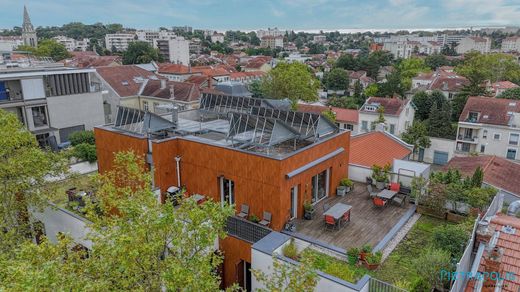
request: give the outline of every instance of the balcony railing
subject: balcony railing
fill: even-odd
[[[371,292],[406,292],[408,291],[385,282],[378,280],[374,278],[370,278],[369,283],[369,287],[368,291]]]
[[[474,142],[479,138],[476,136],[472,137],[468,136],[458,135],[458,140],[468,141],[470,142]]]
[[[249,221],[235,216],[232,216],[227,219],[226,232],[230,235],[239,238],[246,241],[250,243],[255,243],[264,237],[272,231],[271,229],[266,227]]]

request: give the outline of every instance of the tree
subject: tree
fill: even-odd
[[[319,84],[319,81],[315,78],[306,65],[298,62],[290,63],[282,62],[273,69],[263,78],[261,87],[266,96],[277,99],[288,98],[291,102],[294,109],[299,99],[308,102],[317,100]]]
[[[330,90],[347,90],[349,85],[349,81],[348,74],[344,69],[339,68],[335,68],[325,74],[323,78],[323,83],[326,88]]]
[[[503,92],[497,96],[497,98],[512,99],[520,99],[520,87],[516,87],[518,88],[514,88],[508,89]]]
[[[468,233],[461,224],[453,225],[449,224],[449,225],[440,226],[434,229],[433,236],[433,247],[449,252],[451,257],[458,260],[461,257],[469,235]]]
[[[399,71],[397,71],[390,73],[386,78],[386,82],[382,83],[376,85],[378,89],[377,91],[377,95],[382,96],[388,97],[392,97],[396,94],[402,96],[404,96],[405,91],[406,91],[405,87],[403,87],[402,79]],[[366,94],[368,95],[366,96],[372,96],[370,95]]]
[[[60,155],[45,151],[40,148],[33,134],[26,130],[15,115],[0,109],[0,179],[1,183],[0,208],[0,230],[4,230],[0,234],[0,258],[7,257],[23,242],[30,240],[27,236],[31,234],[31,229],[28,220],[28,207],[38,208],[44,205],[52,196],[52,192],[47,188],[46,177],[54,177],[65,173],[65,161]]]
[[[87,201],[87,217],[93,222],[89,227],[92,231],[89,235],[93,245],[87,257],[71,257],[66,237],[57,245],[64,247],[59,250],[48,247],[37,248],[29,241],[24,247],[32,252],[20,252],[11,260],[0,262],[0,280],[9,279],[9,282],[0,281],[0,290],[4,287],[23,287],[27,290],[85,290],[101,291],[118,290],[132,290],[155,291],[163,290],[212,291],[218,290],[220,283],[217,268],[222,261],[221,255],[212,251],[216,238],[225,236],[224,226],[228,216],[232,215],[233,210],[230,206],[223,207],[210,200],[198,205],[194,200],[187,198],[180,201],[180,205],[174,209],[172,202],[168,201],[164,204],[158,204],[156,197],[150,188],[151,176],[145,166],[144,159],[131,152],[116,153],[113,170],[99,177],[95,203]],[[77,289],[77,284],[62,279],[74,278],[84,285],[85,289]],[[37,265],[33,265],[34,258],[43,259]],[[44,285],[37,285],[39,281],[45,281]],[[43,275],[34,279],[34,275]]]
[[[418,151],[418,149],[423,148],[423,149],[431,147],[431,142],[428,136],[427,128],[424,122],[419,121],[415,121],[402,135],[402,139],[407,143],[413,145],[413,157],[415,160],[415,155]]]
[[[435,70],[440,67],[443,66],[449,65],[450,63],[447,59],[445,55],[439,54],[434,54],[427,56],[425,59],[425,65],[429,67],[430,69]]]
[[[23,45],[18,47],[17,50],[30,52],[39,57],[49,57],[56,61],[62,60],[71,57],[70,53],[66,50],[65,46],[53,39],[43,39],[38,42],[37,48],[32,47]]]
[[[265,288],[258,290],[263,292],[274,291],[286,291],[290,292],[305,291],[313,291],[317,284],[318,276],[313,267],[314,259],[308,255],[304,255],[300,260],[298,264],[294,265],[289,263],[285,263],[276,258],[273,258],[273,268],[272,273],[268,274],[263,271],[253,269],[252,273],[258,282],[262,284]]]
[[[154,61],[162,62],[162,56],[158,52],[158,50],[153,48],[148,42],[140,41],[134,41],[136,42],[131,42],[128,46],[127,50],[123,52],[123,64],[133,64],[148,63]]]
[[[356,71],[359,70],[359,64],[357,60],[350,54],[343,54],[336,60],[335,67],[341,68],[347,70],[352,70]]]
[[[364,93],[365,96],[368,97],[377,96],[379,91],[379,89],[378,85],[374,83],[375,84],[371,84],[365,88]]]
[[[386,120],[385,119],[384,114],[385,110],[384,106],[380,106],[377,108],[378,116],[377,123],[385,123]]]
[[[320,113],[322,114],[322,115],[328,119],[333,123],[337,122],[336,121],[336,114],[330,109],[328,109]]]
[[[451,120],[454,122],[458,122],[460,115],[462,112],[464,108],[467,101],[469,95],[464,93],[460,93],[455,95],[451,101],[451,105],[452,113]]]
[[[517,61],[513,56],[501,53],[482,54],[478,52],[470,52],[465,55],[464,62],[456,67],[455,69],[457,73],[468,78],[472,86],[481,86],[484,81],[489,80],[490,82],[494,82],[506,80],[516,83],[520,82],[520,66]]]
[[[442,278],[443,273],[440,271],[450,271],[450,267],[449,265],[451,258],[449,253],[440,249],[430,248],[425,252],[421,253],[421,255],[414,261],[414,265],[415,269],[419,275],[428,285],[428,289],[420,290],[418,291],[429,291],[435,287],[442,288],[447,280]]]
[[[434,103],[441,104],[448,102],[442,92],[436,91],[431,92],[433,93],[428,93],[424,91],[420,91],[415,94],[412,99],[414,103],[417,108],[415,114],[415,118],[416,118],[422,121],[428,119],[432,107]]]
[[[482,169],[479,165],[475,170],[475,171],[471,178],[471,185],[474,187],[480,188],[482,186],[484,174]]]
[[[359,108],[359,104],[351,97],[345,96],[341,97],[333,97],[329,99],[327,104],[330,106],[348,109],[357,109]]]
[[[455,130],[451,123],[451,109],[449,103],[445,102],[439,105],[436,101],[432,106],[427,123],[428,125],[428,132],[429,136],[450,139],[454,138]]]
[[[261,84],[262,86],[261,81],[257,80],[253,80],[248,86],[249,91],[252,93],[252,97],[259,98],[263,96],[263,94]]]
[[[399,71],[399,75],[401,79],[402,90],[405,91],[409,90],[411,87],[411,79],[421,73],[430,71],[430,69],[425,63],[424,59],[415,57],[402,60],[397,64],[397,71]]]
[[[363,87],[360,81],[358,80],[354,83],[354,87],[353,98],[355,102],[358,106],[361,106],[366,100],[366,95],[364,94]]]

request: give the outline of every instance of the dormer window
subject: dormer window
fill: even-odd
[[[478,120],[478,112],[469,112],[467,121],[470,122],[477,122]]]
[[[376,111],[377,109],[377,107],[373,105],[366,105],[365,108],[366,111]]]

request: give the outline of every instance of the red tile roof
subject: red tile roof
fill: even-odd
[[[200,73],[209,76],[223,76],[228,75],[231,73],[229,71],[222,67],[216,66],[196,66],[192,67],[192,72],[195,73]]]
[[[188,66],[180,64],[161,63],[161,64],[157,65],[159,66],[158,73],[169,74],[190,74],[190,69]]]
[[[520,164],[511,161],[506,159],[494,156],[478,156],[474,157],[453,157],[448,164],[444,166],[443,170],[454,169],[458,169],[464,176],[468,176],[472,175],[477,167],[480,166],[484,173],[484,182],[512,193],[520,195]]]
[[[509,125],[510,117],[508,113],[511,112],[520,113],[520,101],[505,99],[493,98],[478,96],[469,97],[463,110],[459,118],[460,122],[466,121],[470,112],[475,112],[479,113],[477,122],[480,123],[498,125]]]
[[[103,67],[96,68],[97,73],[101,76],[120,97],[123,97],[137,95],[142,84],[147,79],[162,79],[165,77],[161,77],[153,73],[134,65],[121,65],[123,66]]]
[[[205,75],[193,75],[184,81],[191,83],[197,84],[199,87],[199,88],[203,86],[204,84],[208,82],[208,79],[209,77]]]
[[[510,89],[519,87],[520,86],[512,82],[508,81],[500,81],[498,82],[492,83],[491,86],[496,92],[496,90],[505,89]]]
[[[99,56],[92,52],[76,52],[71,59],[65,60],[65,65],[70,67],[85,68],[94,68],[115,65],[122,65],[122,58],[119,56]]]
[[[373,111],[366,111],[365,108],[366,105],[374,104],[378,104],[384,107],[385,110],[384,114],[389,115],[399,115],[406,105],[411,101],[407,99],[392,98],[376,97],[371,97],[367,99],[365,103],[360,110],[360,111],[364,112],[373,113]]]
[[[161,88],[161,80],[148,80],[146,84],[141,93],[142,96],[146,96],[162,98],[167,99],[172,99],[171,90],[173,86],[173,99],[186,102],[197,101],[200,97],[200,91],[197,85],[192,83],[182,82],[168,81],[164,80],[164,87]]]
[[[469,84],[469,80],[462,76],[460,76],[455,73],[451,72],[441,71],[441,73],[436,76],[432,82],[429,87],[430,90],[437,90],[453,92],[457,92],[461,90],[465,85]]]
[[[372,167],[374,164],[382,166],[388,163],[392,164],[394,159],[405,159],[412,153],[411,146],[407,147],[405,143],[390,135],[382,132],[375,131],[369,133],[353,136],[351,140],[350,150],[351,149],[349,164],[353,164],[368,167]]]
[[[500,291],[515,292],[520,291],[520,263],[520,219],[513,216],[509,216],[498,212],[491,220],[488,229],[490,230],[501,231],[497,241],[495,247],[502,249],[503,253],[500,262],[499,271],[491,271],[499,273],[501,278],[504,278],[502,288]],[[485,271],[486,260],[489,256],[489,251],[486,249],[481,259],[478,271],[482,273]],[[466,292],[474,291],[475,280],[469,282],[465,290]],[[503,231],[503,227],[510,226],[516,229],[512,235]],[[494,287],[488,289],[484,291],[495,291]],[[509,272],[512,277],[505,274]]]
[[[336,121],[339,122],[358,124],[359,118],[359,114],[357,110],[351,109],[347,109],[335,107],[330,107],[330,108],[336,115]],[[302,104],[298,104],[298,111],[314,113],[320,114],[324,111],[328,110],[329,107],[325,106],[315,105]]]

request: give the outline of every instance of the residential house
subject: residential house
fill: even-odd
[[[105,37],[105,48],[112,51],[125,51],[128,47],[129,43],[135,41],[136,35],[131,33],[116,33],[114,34],[106,34]]]
[[[395,71],[395,68],[392,66],[383,66],[379,69],[377,77],[378,82],[379,81],[385,81],[387,76]]]
[[[212,34],[210,38],[211,38],[211,42],[214,43],[218,43],[216,42],[223,43],[224,43],[225,38],[224,34],[215,32],[216,33]]]
[[[384,107],[384,114],[386,129],[390,134],[399,136],[409,128],[413,123],[415,111],[415,106],[410,99],[389,98],[377,97],[369,97],[361,107],[359,111],[359,120],[360,124],[358,133],[366,133],[375,130],[377,122],[379,118],[379,113],[378,111],[380,107]]]
[[[375,83],[375,80],[367,76],[367,72],[365,71],[353,71],[349,73],[349,86],[354,89],[355,83],[359,81],[363,88],[363,89],[367,87],[371,84]]]
[[[513,52],[520,52],[520,36],[511,36],[513,37],[508,37],[502,40],[501,49],[502,52],[508,52],[506,53]]]
[[[258,56],[249,60],[242,68],[242,70],[246,72],[257,71],[261,71],[266,73],[270,71],[272,68],[272,64],[271,66],[272,59],[271,57],[263,56]]]
[[[164,78],[140,67],[136,65],[121,65],[123,66],[107,67],[100,67],[96,68],[96,78],[101,85],[103,95],[103,99],[106,123],[112,122],[116,119],[117,108],[120,104],[122,97],[137,96],[142,85],[147,79],[157,80]]]
[[[206,94],[201,98],[199,110],[180,111],[176,114],[158,115],[121,107],[121,116],[131,114],[136,119],[131,121],[120,120],[115,124],[97,127],[95,131],[99,170],[103,173],[111,169],[114,153],[131,149],[146,158],[146,162],[154,171],[152,188],[157,189],[163,203],[166,198],[168,189],[173,186],[185,188],[187,196],[201,194],[218,202],[234,204],[238,213],[243,205],[248,205],[248,214],[263,217],[264,212],[271,214],[268,228],[234,216],[229,218],[227,230],[229,236],[219,241],[219,249],[224,253],[223,280],[225,287],[239,281],[244,289],[251,280],[251,275],[243,271],[252,264],[251,246],[272,231],[281,231],[289,218],[302,218],[304,213],[304,202],[318,202],[334,196],[334,191],[342,178],[346,177],[350,151],[350,131],[340,131],[324,117],[315,114],[275,110],[265,99],[256,99]],[[285,114],[298,116],[298,123],[280,118]],[[151,122],[149,126],[141,123],[142,127],[128,127],[143,122],[143,118]]]
[[[181,82],[186,80],[190,77],[196,75],[201,75],[201,72],[192,72],[191,67],[181,64],[161,63],[157,72],[157,74],[165,77],[172,81],[176,81]]]
[[[497,156],[513,160],[519,160],[518,149],[520,141],[520,113],[520,102],[515,100],[493,98],[477,96],[473,96],[468,98],[465,106],[459,118],[458,127],[456,138],[457,138],[456,152],[460,155],[468,155],[472,153],[478,153]]]
[[[33,133],[41,146],[57,150],[59,144],[67,142],[70,134],[77,131],[92,130],[96,126],[104,123],[103,102],[99,84],[96,84],[92,77],[96,71],[92,69],[77,69],[62,67],[35,67],[3,69],[0,78],[0,108],[16,115],[20,121]]]
[[[491,93],[493,97],[496,97],[503,93],[504,91],[520,87],[520,86],[516,84],[509,81],[499,81],[494,83],[490,83],[488,82],[486,87],[487,91]]]
[[[442,92],[445,97],[450,101],[455,95],[461,91],[463,87],[469,84],[469,80],[464,77],[459,75],[453,71],[453,67],[447,66],[443,66],[438,68],[435,72],[421,73],[416,76],[412,78],[412,88],[411,93],[419,91],[426,91],[430,93],[433,91],[438,91]]]
[[[313,36],[313,42],[316,43],[325,43],[326,41],[326,36],[324,35],[317,35]]]
[[[224,66],[214,65],[216,66],[210,65],[212,66],[195,66],[191,67],[191,71],[195,73],[197,73],[210,77],[210,80],[213,80],[217,82],[223,82],[230,81],[230,75],[231,73],[237,71],[234,69],[230,70],[230,68]],[[212,87],[212,84],[210,84],[209,87]]]
[[[257,37],[261,39],[262,37],[267,36],[275,36],[273,37],[283,36],[285,35],[287,31],[283,30],[279,30],[279,29],[275,27],[276,28],[269,28],[266,30],[261,29],[256,31]]]
[[[261,79],[265,74],[265,72],[261,71],[251,71],[247,72],[234,72],[230,73],[230,81],[240,82],[243,83],[248,84],[254,81],[256,81],[261,80]]]
[[[460,41],[456,48],[456,52],[459,54],[464,54],[471,51],[476,51],[485,54],[485,53],[489,53],[491,50],[491,39],[488,37],[484,37],[470,36],[460,40]]]
[[[20,36],[0,36],[0,51],[5,52],[11,52],[13,51],[20,46],[24,44],[24,39]]]
[[[354,109],[347,109],[335,107],[329,107],[320,105],[316,105],[299,103],[298,106],[298,111],[319,114],[323,113],[324,111],[331,110],[335,115],[335,122],[339,129],[344,130],[348,130],[354,133],[358,133],[358,126],[359,112]]]

